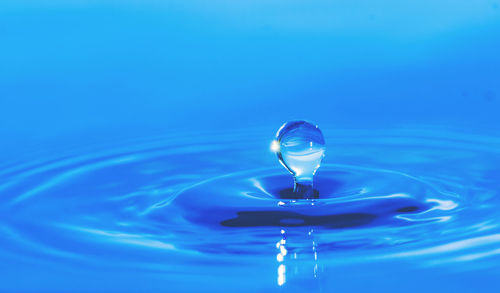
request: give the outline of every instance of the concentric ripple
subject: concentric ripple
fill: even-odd
[[[500,142],[497,138],[473,136],[426,129],[387,131],[342,131],[326,128],[325,136],[329,138],[329,152],[316,176],[314,201],[293,198],[291,176],[278,165],[268,148],[271,137],[263,136],[264,130],[204,136],[158,137],[113,144],[81,152],[74,150],[58,157],[39,158],[0,167],[1,210],[7,217],[1,224],[1,258],[17,261],[84,264],[90,268],[114,267],[161,272],[218,273],[242,264],[248,269],[267,271],[272,266],[277,272],[278,281],[259,280],[261,286],[280,286],[301,275],[300,269],[312,264],[314,279],[329,267],[406,260],[417,266],[452,266],[468,262],[467,269],[497,266],[500,242],[498,181],[500,177]],[[297,268],[285,277],[285,266]]]

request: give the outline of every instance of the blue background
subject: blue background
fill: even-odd
[[[500,83],[500,2],[492,0],[416,1],[379,0],[329,1],[65,1],[50,1],[1,1],[0,6],[0,131],[6,147],[74,134],[104,132],[166,132],[185,128],[202,130],[252,127],[258,125],[280,125],[283,121],[300,118],[336,125],[340,128],[397,127],[402,125],[429,124],[462,129],[498,131],[498,118]]]

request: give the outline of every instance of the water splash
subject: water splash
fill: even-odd
[[[310,199],[314,197],[313,180],[316,171],[320,166],[322,160],[326,149],[323,135],[318,126],[305,121],[293,121],[283,124],[277,133],[276,140],[271,144],[271,149],[276,152],[280,162],[294,177],[294,194],[305,199]]]

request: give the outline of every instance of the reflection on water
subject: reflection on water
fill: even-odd
[[[300,239],[296,244],[288,242],[285,230],[281,229],[281,239],[275,244],[278,251],[276,258],[278,267],[277,268],[277,282],[278,286],[283,286],[287,280],[287,274],[286,267],[293,268],[288,274],[291,280],[290,280],[292,287],[295,279],[309,280],[311,282],[317,287],[321,289],[320,279],[320,263],[319,258],[318,243],[315,236],[315,231],[313,227],[308,230],[305,230],[294,236]]]
[[[281,240],[276,243],[276,246],[279,251],[276,257],[276,258],[278,262],[278,275],[277,282],[279,286],[282,286],[286,281],[286,268],[283,262],[288,252],[286,248],[286,239],[285,230],[281,230],[282,237]]]

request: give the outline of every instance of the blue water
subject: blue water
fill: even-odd
[[[425,0],[407,4],[397,0],[365,1],[215,1],[208,3],[185,1],[1,1],[0,6],[0,292],[347,292],[498,292],[500,267],[500,118],[500,2],[492,0],[456,1]],[[326,143],[326,154],[314,177],[313,200],[300,200],[293,191],[293,176],[281,165],[270,147],[277,130],[284,122],[305,119],[319,124]]]

